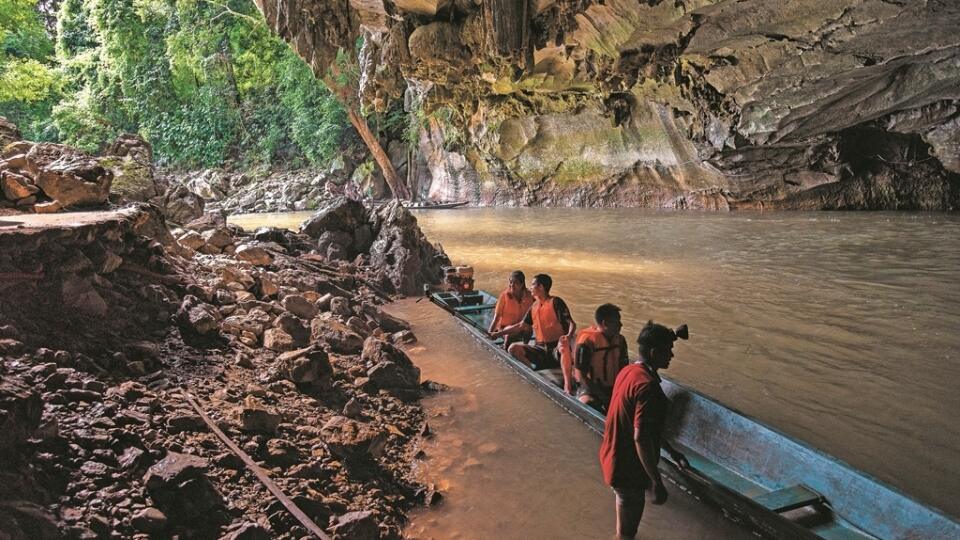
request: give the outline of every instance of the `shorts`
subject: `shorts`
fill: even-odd
[[[612,388],[605,388],[594,390],[587,385],[582,383],[577,387],[576,397],[588,396],[605,404],[609,403],[612,395]]]
[[[521,332],[513,335],[504,336],[504,349],[508,349],[512,343],[525,343],[529,341],[531,337],[531,332]]]
[[[621,488],[613,487],[616,499],[616,504],[619,506],[644,506],[646,493],[644,489],[640,488]]]
[[[555,343],[541,344],[536,345],[523,345],[523,347],[526,359],[531,363],[534,370],[560,368],[559,353]]]

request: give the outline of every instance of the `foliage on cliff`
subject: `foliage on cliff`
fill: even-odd
[[[156,158],[163,163],[184,166],[218,166],[231,159],[248,164],[322,165],[338,154],[343,144],[360,144],[351,130],[344,109],[284,42],[271,33],[250,0],[233,0],[223,3],[212,0],[63,0],[56,15],[55,31],[48,33],[36,2],[29,0],[0,0],[0,113],[18,124],[29,139],[64,142],[94,152],[124,132],[138,132],[153,145]]]

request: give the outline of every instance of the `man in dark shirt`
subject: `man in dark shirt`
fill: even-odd
[[[640,352],[640,361],[623,368],[617,376],[606,418],[604,434],[599,454],[604,481],[613,488],[616,496],[617,531],[620,538],[634,538],[640,523],[645,505],[645,495],[651,496],[653,504],[664,504],[668,497],[658,467],[661,448],[665,448],[681,469],[688,466],[686,458],[670,446],[663,436],[670,402],[660,386],[659,369],[667,369],[673,356],[673,343],[679,336],[686,339],[686,331],[676,332],[651,321],[641,331],[637,341]]]

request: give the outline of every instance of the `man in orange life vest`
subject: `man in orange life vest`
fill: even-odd
[[[518,270],[511,273],[508,282],[508,287],[500,295],[497,301],[493,319],[487,331],[492,335],[497,332],[521,322],[535,300],[531,293],[526,289],[524,272]],[[530,332],[518,328],[508,334],[504,334],[504,348],[508,348],[514,342],[524,343],[530,339]]]
[[[606,410],[617,375],[629,363],[626,342],[620,331],[622,327],[619,307],[612,304],[603,304],[596,309],[595,316],[596,324],[579,332],[577,336],[575,352],[575,364],[579,377],[580,385],[577,390],[577,400],[602,412]]]
[[[646,494],[657,505],[664,504],[668,496],[658,469],[661,448],[665,448],[680,469],[690,467],[686,457],[671,446],[663,437],[670,403],[660,385],[659,369],[667,369],[673,356],[673,343],[677,338],[688,339],[686,324],[674,331],[651,321],[641,331],[637,341],[641,360],[622,369],[615,382],[607,415],[599,456],[605,483],[613,488],[616,498],[617,533],[620,538],[634,538],[643,514]]]
[[[558,355],[557,346],[561,338],[572,339],[576,330],[576,326],[565,303],[561,298],[550,296],[549,292],[552,286],[552,279],[547,274],[538,274],[533,279],[530,290],[535,300],[522,321],[492,335],[496,337],[520,330],[529,332],[532,328],[537,344],[532,346],[524,343],[513,343],[508,350],[511,355],[533,369],[555,368],[560,366]]]

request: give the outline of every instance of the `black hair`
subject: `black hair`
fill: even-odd
[[[534,276],[533,280],[538,283],[544,287],[545,292],[549,293],[552,286],[552,279],[549,275],[545,274],[538,274]]]
[[[517,270],[510,273],[510,278],[518,282],[522,285],[525,285],[525,275],[521,270]]]
[[[599,324],[610,321],[615,316],[619,317],[621,309],[614,304],[606,303],[598,307],[595,312],[595,321]]]
[[[653,349],[665,347],[672,344],[677,338],[676,332],[662,325],[649,321],[641,330],[637,339],[637,343],[639,347],[639,352],[642,358],[649,360],[650,354]]]

